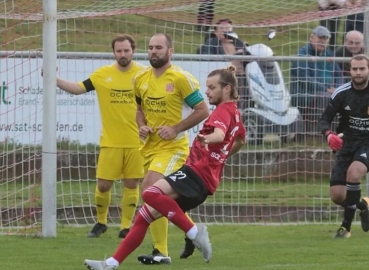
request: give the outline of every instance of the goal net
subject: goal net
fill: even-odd
[[[280,57],[278,64],[271,61],[251,61],[246,67],[261,67],[262,63],[274,64],[275,73],[268,73],[272,80],[278,78],[288,91],[291,84],[290,71],[291,63],[299,48],[307,44],[313,28],[319,25],[319,21],[335,21],[338,25],[330,29],[337,39],[331,48],[337,48],[342,45],[349,20],[355,20],[355,28],[365,23],[359,19],[367,9],[364,5],[321,11],[314,0],[280,0],[222,1],[190,0],[186,1],[170,0],[108,0],[59,0],[57,30],[58,43],[57,76],[72,81],[84,81],[96,68],[113,62],[110,42],[117,34],[126,33],[133,35],[137,42],[136,61],[147,65],[146,54],[148,41],[154,33],[165,32],[173,38],[175,51],[174,62],[192,73],[200,82],[203,92],[207,73],[213,69],[223,67],[231,63],[230,59],[219,58],[205,59],[197,54],[219,19],[230,19],[238,38],[249,45],[263,44],[271,48],[276,56]],[[329,176],[334,157],[314,128],[322,108],[315,108],[312,112],[313,117],[303,122],[295,112],[289,116],[303,131],[268,122],[268,110],[257,111],[249,110],[247,106],[255,107],[256,100],[247,99],[242,106],[248,133],[248,144],[240,153],[229,159],[218,192],[203,205],[191,212],[193,219],[211,223],[308,223],[339,222],[341,209],[331,204],[329,197]],[[41,161],[43,93],[55,89],[43,89],[41,72],[42,62],[42,0],[5,0],[0,2],[0,54],[0,234],[17,233],[32,234],[40,231],[42,206],[48,202],[41,202]],[[100,120],[97,97],[94,92],[76,97],[57,89],[57,219],[60,224],[77,225],[91,225],[96,222],[94,200],[96,162],[99,152]],[[109,223],[118,225],[120,218],[120,203],[123,187],[118,181],[113,188],[109,219]],[[281,90],[276,95],[277,102],[290,105],[290,97]],[[267,36],[271,29],[276,30],[276,37],[270,41]],[[190,130],[191,139],[199,131],[199,125]],[[366,193],[365,181],[361,188]]]

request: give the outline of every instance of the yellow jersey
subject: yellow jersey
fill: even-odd
[[[120,71],[115,64],[104,66],[98,69],[88,77],[90,78],[78,84],[87,91],[96,90],[99,104],[102,125],[101,129],[100,144],[101,147],[129,148],[134,148],[142,146],[138,133],[138,127],[136,121],[136,112],[137,106],[133,89],[133,80],[137,73],[147,67],[145,67],[133,61],[131,68],[125,72]]]
[[[147,137],[142,150],[144,155],[155,153],[164,149],[175,149],[175,151],[188,151],[189,145],[187,132],[180,132],[173,140],[164,140],[160,138],[157,131],[157,127],[162,126],[174,126],[189,116],[192,112],[192,108],[204,100],[199,90],[199,82],[190,73],[175,65],[171,65],[160,77],[156,77],[151,66],[137,75],[134,81],[134,90],[137,102],[141,105],[148,126],[152,127],[154,132]]]

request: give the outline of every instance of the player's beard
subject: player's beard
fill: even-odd
[[[130,60],[126,58],[120,58],[122,59],[117,59],[117,61],[118,65],[119,65],[124,68],[130,65],[130,64],[132,60]]]
[[[151,57],[150,59],[150,63],[153,68],[160,68],[166,65],[169,61],[169,52],[168,50],[163,58],[153,58]]]
[[[361,88],[361,87],[366,85],[367,84],[368,84],[369,79],[369,75],[365,76],[362,76],[359,81],[358,79],[357,81],[357,78],[353,77],[352,79],[353,85],[355,88]]]

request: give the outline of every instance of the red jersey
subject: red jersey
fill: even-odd
[[[219,185],[225,163],[234,142],[237,137],[245,138],[246,134],[246,130],[242,123],[242,119],[239,110],[238,110],[235,102],[229,102],[218,105],[208,118],[204,123],[202,128],[199,133],[203,135],[207,135],[213,133],[215,128],[221,128],[225,134],[224,140],[220,143],[208,145],[208,150],[196,139],[193,141],[189,156],[186,161],[186,165],[190,167],[197,175],[201,177],[210,193],[213,194]]]

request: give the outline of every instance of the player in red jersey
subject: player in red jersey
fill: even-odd
[[[235,76],[235,68],[231,66],[226,69],[218,69],[209,73],[207,80],[207,89],[205,93],[209,99],[209,103],[217,107],[204,123],[202,128],[193,143],[188,157],[185,164],[180,169],[160,180],[143,192],[142,197],[145,203],[137,214],[134,224],[126,238],[121,242],[113,256],[103,261],[85,260],[88,269],[99,270],[115,270],[142,242],[150,223],[160,217],[164,216],[174,224],[186,233],[186,235],[200,251],[205,261],[210,262],[212,250],[208,234],[207,227],[201,224],[194,224],[184,213],[202,204],[208,196],[214,193],[218,187],[226,160],[229,156],[238,152],[245,143],[246,131],[242,123],[240,114],[236,102],[238,98],[237,87],[237,80]]]

